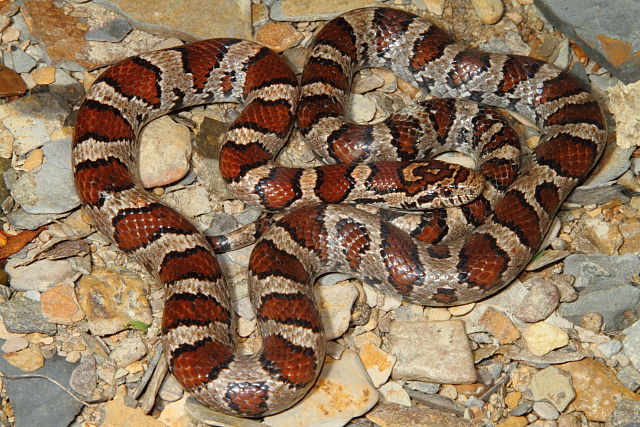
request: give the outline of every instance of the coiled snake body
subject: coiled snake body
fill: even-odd
[[[382,7],[353,10],[327,23],[315,37],[302,79],[298,106],[298,81],[281,57],[254,43],[232,39],[208,40],[132,57],[109,68],[97,79],[78,112],[72,157],[76,186],[86,208],[101,231],[155,275],[166,286],[163,331],[166,356],[177,380],[201,402],[227,413],[256,417],[280,411],[298,401],[312,385],[325,358],[322,327],[312,292],[313,279],[328,271],[343,271],[413,302],[429,305],[455,305],[483,298],[507,285],[532,258],[562,201],[595,164],[605,143],[605,121],[594,98],[563,71],[530,57],[484,53],[455,44],[441,29],[407,12]],[[142,189],[137,174],[137,137],[142,125],[159,116],[190,105],[230,101],[242,102],[242,112],[229,128],[220,156],[221,173],[236,194],[247,203],[275,212],[288,212],[260,237],[250,257],[249,279],[263,345],[256,355],[235,354],[235,322],[230,294],[207,240],[190,222]],[[542,131],[541,142],[520,167],[517,135],[493,109],[450,99],[431,101],[372,126],[354,126],[343,118],[353,72],[365,66],[383,66],[439,97],[462,98],[511,109],[536,122]],[[273,166],[272,159],[286,141],[296,114],[299,129],[313,147],[330,165],[306,170]],[[411,236],[378,216],[355,208],[354,202],[403,208],[436,207],[434,213],[414,217],[380,214],[411,232]],[[433,161],[411,161],[454,148],[477,156],[479,173]],[[459,240],[446,241],[453,219],[478,228]],[[448,136],[458,129],[464,136]]]

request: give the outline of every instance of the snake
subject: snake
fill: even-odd
[[[196,400],[218,411],[239,416],[260,417],[290,408],[308,392],[320,372],[325,355],[322,321],[312,292],[315,279],[326,272],[341,271],[412,303],[434,306],[458,305],[484,298],[507,286],[538,251],[557,211],[570,192],[590,172],[605,146],[607,124],[595,97],[567,72],[532,57],[479,51],[460,44],[429,20],[399,9],[377,7],[352,10],[327,22],[314,36],[300,81],[281,55],[250,41],[227,38],[205,40],[131,57],[107,68],[95,81],[78,110],[73,136],[72,165],[77,192],[97,228],[162,283],[165,291],[162,330],[164,350],[172,374]],[[240,112],[223,137],[219,161],[222,177],[241,201],[279,215],[256,241],[249,260],[248,278],[262,346],[255,354],[246,354],[236,349],[236,318],[230,292],[209,241],[190,221],[141,187],[138,169],[138,136],[143,126],[157,117],[195,105],[236,101]],[[433,97],[373,125],[356,125],[346,118],[353,74],[366,67],[384,67]],[[273,160],[290,136],[294,122],[310,148],[327,163],[315,168],[282,167]],[[536,124],[541,133],[538,145],[521,157],[519,137],[495,107],[507,109]],[[430,159],[436,154],[452,150],[467,152],[477,157],[475,170]],[[432,212],[410,214],[407,210],[433,208]]]

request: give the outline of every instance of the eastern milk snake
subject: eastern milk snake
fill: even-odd
[[[353,10],[327,23],[316,36],[299,86],[296,76],[278,55],[252,42],[232,39],[213,39],[140,55],[111,66],[97,79],[78,112],[73,143],[73,165],[78,193],[99,229],[165,284],[164,347],[173,375],[196,399],[222,412],[246,416],[261,416],[286,409],[305,395],[319,373],[325,354],[320,316],[314,302],[312,284],[320,273],[343,271],[412,302],[427,305],[456,305],[486,297],[507,285],[534,256],[560,204],[596,162],[605,144],[605,120],[595,99],[565,72],[531,57],[486,53],[460,46],[439,28],[405,11],[383,8]],[[142,126],[157,117],[191,105],[221,102],[240,102],[244,107],[225,135],[220,157],[221,174],[241,200],[269,211],[286,213],[259,238],[250,258],[249,281],[264,347],[255,355],[235,354],[235,319],[229,291],[207,240],[191,223],[141,188],[137,170],[137,137]],[[492,108],[450,99],[429,101],[374,126],[356,126],[343,119],[353,72],[368,66],[385,67],[437,97],[460,98],[510,109],[535,122],[543,133],[539,144],[520,166],[519,138]],[[276,168],[271,161],[287,140],[295,117],[302,135],[329,165],[312,169]],[[434,161],[408,162],[454,149],[476,156],[479,173]],[[402,208],[433,207],[437,210],[420,216],[386,212],[376,215],[353,207],[354,202]],[[466,232],[470,226],[479,226],[459,240],[446,238]]]

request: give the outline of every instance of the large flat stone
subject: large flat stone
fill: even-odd
[[[458,319],[448,321],[420,322],[393,322],[388,336],[390,352],[398,358],[392,373],[393,379],[412,380],[440,383],[458,384],[475,382],[476,376],[472,355],[463,322]]]
[[[550,22],[582,47],[590,57],[607,69],[614,76],[626,83],[630,83],[640,79],[640,25],[640,8],[636,0],[535,0],[536,5]]]
[[[223,1],[197,0],[155,0],[151,3],[147,0],[96,0],[95,2],[110,10],[123,16],[135,26],[150,32],[169,36],[173,36],[188,40],[194,40],[221,37],[229,37],[245,39],[252,39],[251,14],[251,0],[227,0]]]

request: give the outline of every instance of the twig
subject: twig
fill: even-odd
[[[54,379],[41,374],[6,374],[0,371],[0,377],[10,379],[37,378],[45,379],[57,385],[67,393],[74,399],[80,403],[87,406],[92,407],[97,407],[96,403],[106,401],[103,399],[99,399],[91,401],[86,401],[76,397],[73,391]]]

